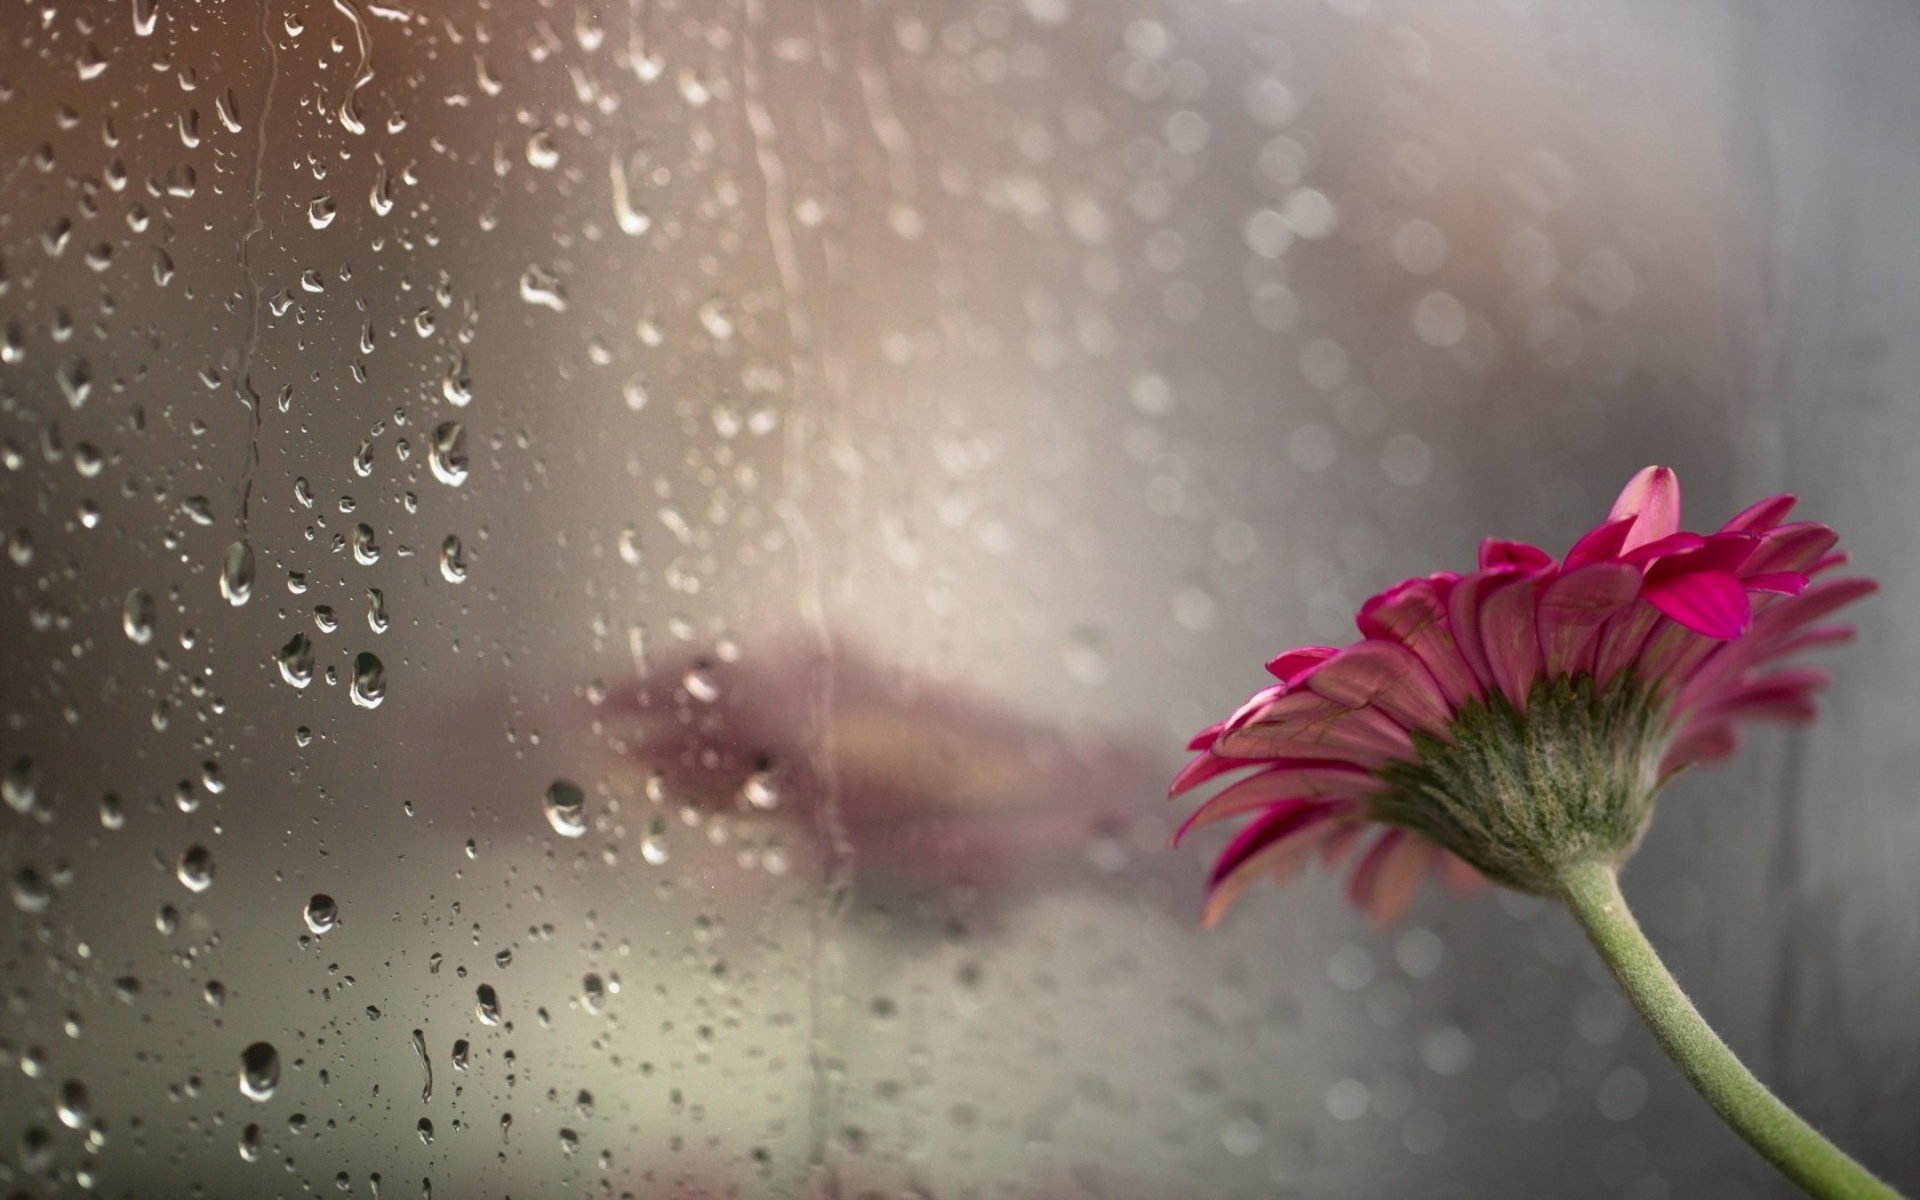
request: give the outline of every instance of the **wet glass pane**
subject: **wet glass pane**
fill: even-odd
[[[1760,1197],[1790,1194],[1680,1080],[1564,913],[1514,894],[1425,891],[1397,924],[1367,922],[1326,872],[1251,893],[1216,930],[1198,925],[1213,832],[1167,848],[1187,805],[1162,799],[1188,737],[1257,688],[1278,649],[1349,640],[1357,604],[1400,577],[1469,565],[1483,533],[1566,548],[1645,462],[1677,467],[1697,526],[1789,488],[1883,581],[1813,729],[1756,736],[1738,761],[1674,785],[1626,886],[1701,1006],[1763,1077],[1890,1179],[1920,1188],[1914,776],[1911,509],[1920,439],[1911,331],[1920,309],[1911,16],[1774,6],[1347,0],[492,4],[139,1],[12,8],[0,23],[0,629],[5,640],[0,1185],[19,1194],[1121,1197],[1310,1195]]]

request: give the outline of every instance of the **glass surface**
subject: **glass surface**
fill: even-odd
[[[1757,736],[1733,765],[1677,782],[1625,884],[1684,983],[1761,1076],[1890,1180],[1920,1190],[1920,925],[1914,507],[1920,496],[1917,16],[1803,4],[1236,2],[243,3],[12,6],[0,20],[0,606],[1,818],[0,1186],[26,1194],[1110,1197],[1361,1196],[1773,1197],[1790,1194],[1669,1067],[1563,912],[1517,896],[1425,893],[1398,925],[1370,925],[1324,875],[1253,892],[1216,931],[1197,926],[1210,838],[1165,848],[1185,806],[1162,799],[1187,737],[1243,700],[1279,648],[1348,639],[1357,603],[1399,577],[1468,563],[1483,533],[1566,546],[1645,462],[1676,466],[1696,525],[1791,488],[1882,583],[1815,728]]]

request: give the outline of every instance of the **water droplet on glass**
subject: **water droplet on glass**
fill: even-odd
[[[26,816],[36,808],[39,773],[35,760],[30,756],[23,755],[15,760],[0,783],[0,792],[8,806],[16,812]]]
[[[255,576],[255,564],[253,551],[245,540],[233,542],[227,549],[223,557],[220,581],[220,591],[232,606],[245,605],[250,598]]]
[[[356,656],[350,692],[353,703],[357,706],[371,709],[379,706],[384,698],[386,689],[383,666],[379,658],[369,652],[361,652]]]
[[[477,1003],[475,1012],[479,1020],[485,1025],[496,1026],[501,1024],[502,1019],[497,994],[491,985],[481,983],[476,990]]]
[[[324,229],[332,223],[336,215],[336,206],[330,195],[324,194],[310,201],[308,215],[311,226],[317,230]]]
[[[451,1052],[451,1061],[453,1066],[457,1071],[464,1072],[468,1070],[470,1059],[470,1043],[464,1038],[455,1040]]]
[[[433,433],[429,459],[433,474],[442,482],[451,486],[459,486],[467,479],[469,468],[464,425],[458,422],[445,422],[436,427]]]
[[[630,566],[641,566],[643,559],[640,534],[634,527],[627,527],[620,532],[617,541],[617,549],[621,560]]]
[[[742,796],[754,809],[771,810],[777,808],[781,798],[771,770],[761,769],[749,775],[742,788]]]
[[[382,552],[375,539],[374,530],[366,523],[356,524],[352,540],[352,551],[356,562],[362,565],[372,565],[378,562]]]
[[[151,36],[155,29],[158,17],[157,0],[134,0],[132,10],[133,24],[136,35],[143,37]]]
[[[249,1099],[264,1102],[272,1097],[280,1079],[280,1060],[277,1050],[269,1043],[263,1041],[251,1044],[242,1051],[238,1082],[241,1093]]]
[[[433,1092],[433,1075],[423,1030],[417,1028],[411,1031],[412,1045],[421,1063],[424,1075],[421,1098],[423,1104],[431,1101]]]
[[[577,1152],[579,1144],[579,1136],[573,1129],[564,1128],[559,1131],[559,1141],[564,1156],[571,1157]]]
[[[79,1080],[67,1080],[61,1088],[56,1108],[58,1118],[67,1128],[77,1130],[84,1128],[91,1119],[90,1097],[85,1086]]]
[[[628,408],[635,412],[641,411],[647,404],[649,396],[645,381],[641,376],[635,375],[628,378],[623,386],[623,397]]]
[[[590,973],[583,978],[582,991],[582,1006],[591,1015],[598,1015],[605,1009],[606,989],[604,981],[598,974]]]
[[[451,363],[445,368],[442,378],[442,394],[449,403],[456,407],[465,407],[470,403],[473,397],[471,380],[467,373],[467,365],[464,355]]]
[[[545,130],[538,130],[529,137],[526,148],[526,156],[529,164],[540,170],[552,170],[558,165],[559,154],[551,133]]]
[[[203,892],[211,885],[214,875],[214,866],[211,854],[206,848],[195,844],[182,853],[176,863],[176,876],[183,885],[195,893]]]
[[[293,687],[303,689],[311,683],[314,675],[314,656],[311,642],[304,633],[296,633],[280,651],[277,657],[278,666],[284,680]]]
[[[450,583],[460,583],[466,580],[468,573],[467,565],[464,559],[461,541],[456,535],[449,535],[444,541],[440,550],[439,563],[442,576]]]
[[[129,592],[123,607],[123,628],[127,637],[136,644],[144,645],[150,642],[153,636],[158,609],[153,598],[143,590],[136,588]]]
[[[634,207],[631,202],[626,168],[619,154],[612,156],[610,171],[610,179],[612,190],[612,201],[618,226],[622,232],[630,236],[641,236],[651,228],[652,220],[649,214]]]
[[[57,372],[58,382],[71,407],[77,409],[84,405],[91,392],[92,380],[90,364],[84,356],[75,356],[62,365]]]
[[[567,311],[567,301],[560,281],[537,266],[529,266],[522,275],[520,282],[520,294],[522,299],[530,304],[546,307],[560,313]]]
[[[257,1162],[262,1152],[262,1134],[258,1124],[248,1124],[243,1131],[238,1146],[239,1155],[245,1162]]]
[[[315,893],[308,901],[304,911],[305,922],[310,931],[317,935],[327,933],[337,926],[338,918],[338,907],[333,898],[323,893]]]
[[[719,698],[720,690],[710,673],[705,668],[694,668],[683,677],[682,684],[689,695],[703,703],[711,703]]]
[[[11,882],[11,896],[16,907],[23,913],[36,914],[44,911],[51,905],[52,893],[46,880],[32,867],[23,867],[16,874]]]
[[[383,166],[378,173],[369,195],[369,203],[372,210],[376,215],[385,216],[391,211],[394,205],[393,187],[390,173]]]
[[[543,810],[551,827],[562,836],[572,838],[582,837],[588,830],[584,810],[584,792],[575,784],[565,779],[555,779],[546,790],[543,797]]]
[[[367,619],[369,627],[376,634],[384,633],[389,625],[389,619],[385,608],[383,592],[379,589],[368,589],[368,612]]]
[[[422,1145],[432,1145],[434,1141],[434,1127],[431,1119],[422,1116],[417,1123],[416,1130]]]

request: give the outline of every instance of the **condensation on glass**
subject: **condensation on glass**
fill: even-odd
[[[1816,87],[1757,100],[1753,73],[1812,71],[1737,11],[1520,2],[1471,6],[1359,0],[496,4],[136,1],[11,7],[0,21],[0,627],[3,638],[0,1186],[20,1194],[1124,1197],[1365,1195],[1768,1196],[1775,1184],[1674,1076],[1562,915],[1514,898],[1429,895],[1395,928],[1368,926],[1324,879],[1258,894],[1211,934],[1195,925],[1207,843],[1170,852],[1164,788],[1185,737],[1244,693],[1275,648],[1345,638],[1356,601],[1396,578],[1466,560],[1480,531],[1562,543],[1646,460],[1678,466],[1698,510],[1719,517],[1753,481],[1798,482],[1792,406],[1765,408],[1778,229],[1818,247],[1802,210],[1834,204],[1831,168],[1759,148],[1847,111]],[[1849,659],[1830,726],[1680,789],[1628,886],[1730,1037],[1881,1169],[1915,1179],[1912,1028],[1874,993],[1806,982],[1868,961],[1820,906],[1863,843],[1812,836],[1787,764],[1889,779],[1888,733],[1848,714],[1912,687]],[[1897,557],[1900,530],[1848,527],[1863,556]],[[1851,1043],[1809,1034],[1839,1004],[1853,1017]],[[1824,483],[1825,520],[1867,501]]]

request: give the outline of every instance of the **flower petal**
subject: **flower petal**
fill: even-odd
[[[1569,572],[1587,564],[1613,560],[1621,553],[1627,537],[1638,520],[1633,515],[1606,521],[1585,535],[1570,549],[1563,562],[1563,569]]]
[[[1397,917],[1407,906],[1429,866],[1431,855],[1429,844],[1404,829],[1389,828],[1375,841],[1356,868],[1349,882],[1348,893],[1353,903],[1367,911],[1377,922],[1386,923]]]
[[[1681,512],[1681,494],[1676,474],[1667,467],[1649,466],[1637,473],[1622,490],[1609,515],[1609,521],[1630,516],[1637,518],[1633,528],[1624,541],[1622,553],[1672,534],[1678,530]]]
[[[1178,773],[1170,786],[1169,797],[1175,797],[1232,772],[1245,769],[1256,764],[1245,759],[1238,759],[1207,752],[1196,756]]]
[[[1480,567],[1483,572],[1503,568],[1515,568],[1524,572],[1540,571],[1555,566],[1555,559],[1544,550],[1526,543],[1490,538],[1483,539],[1480,551]]]
[[[1203,919],[1208,926],[1215,924],[1238,895],[1265,873],[1289,874],[1321,847],[1331,830],[1328,826],[1346,810],[1335,802],[1303,801],[1297,805],[1277,807],[1239,833],[1217,859],[1209,876],[1208,893]]]
[[[1518,711],[1525,713],[1529,696],[1540,669],[1540,648],[1537,631],[1536,603],[1541,584],[1540,578],[1524,578],[1491,593],[1481,604],[1479,618],[1481,641],[1494,681]]]
[[[1596,638],[1594,654],[1594,673],[1597,685],[1605,687],[1623,670],[1635,665],[1652,629],[1664,619],[1662,613],[1651,605],[1643,594],[1635,602],[1606,622]]]
[[[1509,572],[1488,573],[1482,572],[1465,577],[1457,584],[1448,597],[1448,623],[1461,657],[1483,687],[1491,687],[1496,683],[1484,649],[1480,628],[1480,611],[1486,597],[1514,582],[1517,577]]]
[[[1286,763],[1249,776],[1218,792],[1188,816],[1172,837],[1170,844],[1178,845],[1193,829],[1274,804],[1309,798],[1338,797],[1357,799],[1380,786],[1370,772],[1349,764],[1334,762]]]
[[[1392,641],[1366,640],[1348,647],[1307,679],[1309,689],[1354,709],[1371,705],[1411,729],[1445,737],[1453,713],[1432,676],[1412,652]]]
[[[1789,492],[1762,499],[1728,521],[1722,528],[1722,532],[1763,532],[1780,524],[1797,502],[1797,497]]]
[[[1751,626],[1752,613],[1746,590],[1737,577],[1726,570],[1660,571],[1661,563],[1647,575],[1643,593],[1648,602],[1679,623],[1709,637],[1728,639],[1738,637]]]
[[[1295,684],[1300,676],[1312,670],[1338,653],[1338,648],[1321,646],[1308,646],[1287,651],[1266,663],[1266,669],[1284,684]]]
[[[1412,579],[1369,600],[1362,608],[1356,624],[1367,638],[1396,641],[1408,647],[1428,669],[1450,708],[1457,709],[1470,700],[1484,699],[1481,684],[1462,655],[1448,617],[1445,594],[1429,579]]]
[[[1640,590],[1640,571],[1628,565],[1614,562],[1598,562],[1569,570],[1547,585],[1539,596],[1537,616],[1542,675],[1548,679],[1570,674],[1581,664],[1599,626],[1633,601]]]
[[[1411,759],[1415,752],[1405,727],[1373,708],[1349,709],[1316,696],[1323,708],[1314,712],[1303,711],[1247,724],[1224,735],[1216,752],[1247,758],[1339,759],[1373,769],[1392,759]]]
[[[1743,574],[1756,574],[1785,571],[1806,572],[1835,546],[1839,535],[1828,526],[1814,522],[1799,522],[1778,527],[1764,533],[1752,556],[1747,560]]]

